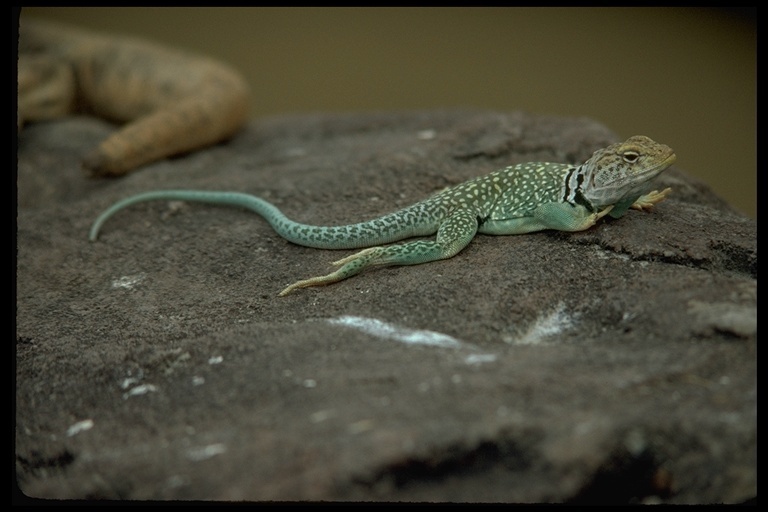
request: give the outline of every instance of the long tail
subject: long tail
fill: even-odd
[[[224,192],[189,190],[165,190],[147,192],[132,196],[117,202],[100,214],[91,227],[89,234],[90,241],[96,240],[104,223],[120,210],[138,203],[157,200],[198,202],[218,205],[242,207],[256,213],[265,219],[280,236],[293,243],[304,246],[323,249],[353,249],[388,243],[415,236],[433,234],[436,228],[421,226],[417,228],[403,226],[402,220],[411,220],[422,212],[417,211],[419,204],[391,214],[366,222],[341,226],[315,226],[296,222],[288,218],[274,205],[256,196],[237,192]]]

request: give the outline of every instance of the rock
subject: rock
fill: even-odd
[[[276,294],[291,281],[328,272],[330,262],[352,252],[312,250],[287,243],[254,214],[233,208],[163,202],[138,205],[110,218],[96,244],[86,240],[91,221],[112,202],[135,193],[164,187],[243,191],[263,196],[296,220],[319,224],[340,224],[371,218],[419,200],[443,188],[512,163],[543,160],[577,162],[620,137],[594,121],[513,113],[454,111],[293,116],[256,120],[227,144],[152,165],[120,180],[87,180],[78,168],[82,153],[115,128],[101,121],[84,117],[31,125],[19,135],[17,244],[16,439],[17,483],[24,496],[45,499],[426,501],[612,503],[739,503],[756,498],[756,227],[685,172],[685,154],[657,182],[673,188],[672,196],[649,212],[633,212],[580,233],[547,232],[507,237],[479,236],[455,258],[426,265],[377,269],[331,286],[298,291],[281,299]]]

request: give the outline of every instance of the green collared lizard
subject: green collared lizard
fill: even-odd
[[[258,197],[243,193],[191,190],[166,190],[152,191],[132,196],[115,203],[97,218],[90,231],[89,239],[95,241],[104,222],[123,208],[145,201],[160,200],[186,201],[243,207],[263,217],[280,236],[295,244],[322,249],[367,248],[333,263],[341,268],[327,275],[299,281],[279,292],[282,297],[297,288],[330,284],[345,279],[373,266],[413,265],[452,257],[468,245],[476,233],[495,235],[515,235],[549,229],[574,232],[588,229],[606,214],[618,219],[631,208],[643,210],[665,199],[672,189],[646,193],[648,183],[673,163],[676,157],[672,149],[645,136],[634,136],[623,142],[598,150],[582,165],[554,163],[522,163],[458,184],[413,205],[369,221],[341,226],[314,226],[289,220],[277,207]],[[420,240],[385,246],[379,245],[437,233],[436,240]]]

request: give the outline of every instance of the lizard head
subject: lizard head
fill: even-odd
[[[649,182],[672,164],[676,159],[674,152],[670,147],[656,142],[645,136],[633,136],[624,142],[611,145],[594,153],[582,166],[585,180],[582,190],[583,195],[594,205],[599,207],[612,205],[629,198],[641,195]]]

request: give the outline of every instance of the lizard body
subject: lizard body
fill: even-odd
[[[322,249],[366,249],[335,262],[340,268],[330,274],[296,282],[283,290],[281,296],[297,288],[330,284],[350,277],[371,266],[413,265],[452,257],[468,245],[476,233],[496,235],[514,235],[549,229],[564,231],[581,231],[589,228],[606,214],[618,219],[631,208],[643,210],[665,199],[671,189],[646,193],[648,182],[670,166],[676,158],[672,149],[645,136],[636,136],[597,151],[584,164],[528,163],[514,165],[451,187],[411,206],[369,221],[341,226],[315,226],[292,221],[276,207],[263,199],[245,193],[185,190],[152,191],[129,197],[114,204],[97,218],[89,233],[90,240],[95,241],[104,222],[117,212],[136,203],[154,200],[177,200],[243,207],[263,217],[280,236],[295,244]],[[379,245],[436,233],[436,240],[420,240],[385,246]]]

